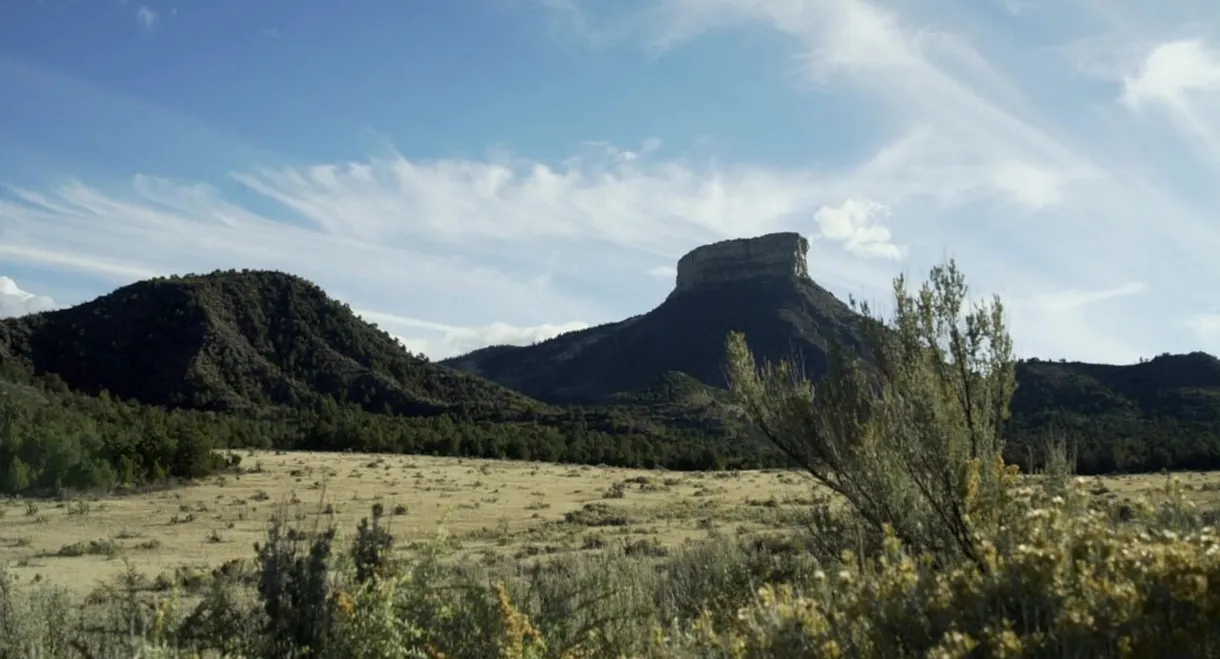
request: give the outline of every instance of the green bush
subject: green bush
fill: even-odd
[[[1214,623],[1220,613],[1220,538],[1180,501],[1172,502],[1135,523],[1116,524],[1106,509],[1090,505],[1084,490],[1050,498],[1038,488],[1019,487],[1016,496],[1025,513],[980,542],[982,567],[966,561],[949,569],[934,568],[931,555],[911,552],[891,533],[879,555],[865,559],[849,554],[818,572],[814,586],[797,590],[786,584],[767,585],[730,623],[712,624],[710,617],[666,641],[674,656],[727,657],[814,657],[1211,657],[1220,649],[1220,630]],[[1163,524],[1168,518],[1193,518],[1194,524]]]
[[[815,387],[791,363],[756,365],[743,335],[733,332],[727,341],[728,371],[734,395],[760,432],[821,484],[838,495],[855,514],[859,529],[875,545],[888,525],[905,544],[948,564],[960,559],[981,562],[980,535],[1004,523],[1008,509],[1008,482],[1014,470],[1003,466],[1003,425],[1015,384],[1015,363],[999,300],[967,310],[968,293],[963,276],[952,262],[932,270],[930,279],[916,295],[910,292],[901,276],[894,284],[894,318],[887,323],[873,316],[868,306],[851,302],[862,313],[863,357],[838,345],[831,352],[830,374]]]

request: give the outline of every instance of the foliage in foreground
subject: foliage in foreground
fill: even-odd
[[[968,293],[963,276],[953,264],[933,269],[929,281],[914,295],[901,277],[894,282],[894,317],[889,323],[873,316],[866,304],[860,307],[867,360],[841,347],[831,353],[829,374],[815,386],[789,363],[757,367],[743,335],[733,334],[728,339],[728,369],[733,392],[763,435],[826,488],[843,498],[865,531],[876,541],[885,527],[917,552],[927,551],[941,563],[982,560],[980,541],[1005,522],[1014,467],[1004,466],[1004,425],[1015,386],[1014,359],[999,300],[967,310]]]
[[[1013,506],[1025,512],[981,542],[982,562],[936,567],[932,556],[911,551],[890,532],[874,555],[856,551],[849,537],[838,548],[795,541],[750,544],[722,538],[682,550],[660,564],[622,551],[499,570],[444,561],[447,543],[442,535],[416,559],[398,563],[366,547],[380,546],[369,527],[357,534],[352,551],[332,553],[333,532],[308,534],[274,525],[258,556],[257,597],[246,597],[235,583],[218,578],[202,590],[202,603],[178,612],[171,601],[144,606],[134,594],[79,608],[50,589],[17,592],[7,580],[0,598],[0,657],[242,656],[247,657],[825,657],[1207,657],[1220,651],[1220,590],[1220,540],[1209,516],[1196,511],[1174,490],[1163,504],[1126,507],[1099,502],[1080,486],[1052,496],[1037,482],[1014,485]],[[379,555],[379,567],[360,564]]]

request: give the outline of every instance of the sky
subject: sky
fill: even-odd
[[[842,298],[852,295],[883,304],[900,273],[921,282],[933,265],[955,258],[975,294],[1001,296],[1018,355],[1126,364],[1164,352],[1220,351],[1220,3],[1203,0],[615,0],[260,0],[0,0],[0,317],[80,304],[125,284],[158,275],[238,268],[279,269],[308,278],[416,351],[440,359],[496,342],[522,344],[648,311],[673,289],[675,260],[694,247],[717,240],[795,230],[810,238],[809,275]]]

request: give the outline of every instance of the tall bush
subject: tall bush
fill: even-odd
[[[887,320],[875,315],[866,303],[851,302],[860,315],[864,354],[850,353],[841,346],[831,348],[829,374],[815,385],[806,378],[796,362],[757,365],[742,333],[730,333],[727,342],[727,369],[732,390],[747,416],[766,438],[846,503],[863,537],[878,546],[888,524],[904,546],[948,563],[965,558],[983,567],[978,533],[1001,522],[1015,468],[1004,464],[1002,431],[1015,385],[1015,363],[1000,300],[971,304],[963,275],[952,261],[932,269],[929,279],[917,292],[910,291],[904,277],[895,279],[893,317]]]

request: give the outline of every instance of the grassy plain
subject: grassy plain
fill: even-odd
[[[281,510],[297,525],[334,521],[345,534],[378,503],[382,504],[400,551],[409,552],[445,528],[457,549],[456,556],[491,562],[575,552],[594,552],[617,545],[658,557],[678,546],[716,533],[738,536],[772,532],[791,526],[812,499],[811,483],[803,473],[776,470],[708,473],[689,473],[413,456],[243,451],[243,473],[220,476],[170,490],[120,496],[0,502],[0,561],[21,584],[42,582],[65,586],[82,595],[126,572],[129,565],[149,579],[181,581],[183,574],[204,573],[233,560],[253,558],[253,544],[263,539],[269,517]],[[1097,496],[1120,500],[1141,496],[1155,498],[1166,476],[1144,475],[1089,479]],[[1208,507],[1220,507],[1220,473],[1176,473],[1193,500]]]

